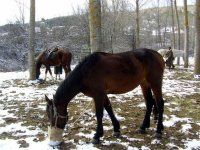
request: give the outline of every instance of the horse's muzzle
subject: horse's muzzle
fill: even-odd
[[[47,143],[51,146],[56,146],[60,145],[63,141],[62,134],[64,129],[55,128],[55,127],[48,126],[48,133],[49,143]]]

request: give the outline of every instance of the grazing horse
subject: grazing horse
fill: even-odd
[[[50,74],[52,77],[52,73],[50,67],[51,66],[58,66],[62,65],[63,68],[65,72],[65,78],[67,75],[71,70],[70,66],[71,62],[72,56],[71,52],[67,49],[65,48],[55,47],[55,48],[48,50],[46,50],[42,51],[36,59],[36,77],[38,80],[40,73],[40,69],[43,64],[46,68],[45,75],[45,80],[46,78],[48,70]]]
[[[109,99],[107,94],[119,94],[127,92],[132,90],[140,85],[142,90],[145,101],[146,107],[146,111],[145,116],[143,122],[138,130],[141,133],[145,132],[145,129],[150,127],[150,116],[152,111],[152,107],[156,105],[157,109],[158,117],[155,137],[161,137],[163,128],[163,120],[164,102],[162,96],[162,83],[165,64],[163,59],[161,55],[157,52],[151,49],[141,48],[126,52],[114,54],[105,53],[101,52],[96,52],[90,55],[78,64],[75,68],[62,83],[58,87],[54,96],[52,100],[45,96],[46,102],[47,100],[46,110],[49,121],[50,121],[49,132],[50,141],[59,141],[61,138],[63,130],[68,120],[68,115],[67,110],[68,104],[77,94],[81,92],[85,95],[93,98],[95,104],[97,123],[96,133],[94,135],[92,142],[96,144],[100,142],[100,139],[103,135],[103,123],[102,125],[103,110],[105,109],[110,117],[114,128],[114,133],[113,135],[118,137],[120,134],[120,126],[119,122],[115,116]],[[59,137],[58,139],[55,137]]]

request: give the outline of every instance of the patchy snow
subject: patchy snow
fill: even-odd
[[[163,122],[164,126],[168,127],[172,126],[176,124],[176,122],[182,122],[191,123],[190,119],[191,121],[191,118],[181,118],[174,116],[176,115],[171,115],[169,120],[168,118],[167,120]]]
[[[184,149],[189,150],[196,150],[194,149],[199,150],[200,148],[200,139],[194,139],[192,140],[188,139],[188,141],[185,141],[185,146],[186,148]],[[199,138],[200,138],[200,137],[199,136]]]
[[[52,98],[52,93],[55,93],[55,89],[57,88],[58,84],[53,84],[44,89],[38,89],[39,84],[35,81],[28,82],[28,76],[28,71],[24,72],[12,72],[0,73],[0,137],[4,134],[10,134],[10,138],[0,138],[0,150],[8,150],[26,149],[30,150],[57,149],[48,146],[47,142],[47,133],[46,133],[38,127],[30,126],[25,126],[23,122],[16,121],[16,123],[6,124],[5,118],[13,120],[19,119],[16,114],[18,108],[10,110],[9,107],[14,106],[16,101],[27,101],[26,106],[24,111],[25,113],[34,109],[33,104],[34,101],[41,101],[41,105],[37,108],[44,112],[45,108],[45,102],[43,102],[44,94],[45,94]],[[166,70],[164,79],[163,84],[163,95],[171,97],[179,97],[179,98],[193,94],[199,93],[200,89],[195,85],[200,83],[200,82],[196,76],[193,80],[177,80],[173,78],[175,71],[170,71],[172,72]],[[164,115],[164,123],[163,121],[165,127],[173,127],[179,122],[185,123],[179,128],[181,129],[177,132],[186,133],[190,133],[193,127],[193,124],[200,126],[200,119],[196,122],[193,121],[192,118],[178,117],[177,118],[176,114],[170,116]],[[148,146],[144,145],[141,147],[136,147],[130,146],[130,142],[143,142],[143,139],[139,138],[130,138],[124,135],[123,138],[127,138],[129,142],[122,142],[119,138],[115,141],[111,141],[103,140],[102,145],[108,145],[117,144],[121,145],[125,147],[129,150],[147,150],[151,149]],[[109,95],[109,98],[113,98],[120,103],[123,103],[127,101],[122,101],[122,99],[131,99],[138,95],[142,94],[140,89],[138,86],[134,91],[119,95]],[[190,149],[200,148],[200,135],[200,131],[196,134],[199,135],[199,139],[188,139],[183,141],[184,143],[185,149],[189,150]],[[77,146],[76,144],[76,149],[81,150],[96,150],[100,149],[94,146],[96,145],[79,140]],[[176,102],[172,103],[167,103],[166,101],[165,105],[167,110],[171,112],[181,111],[180,108]],[[86,97],[81,93],[74,98],[78,101],[74,101],[74,103],[78,103],[83,100],[86,101],[91,101],[91,98]],[[80,131],[76,136],[82,136],[91,139],[95,132],[91,130],[91,133],[86,134],[86,133]],[[171,148],[175,148],[179,149],[180,147],[171,142],[166,145],[169,149]],[[121,116],[117,113],[116,116],[120,121],[126,121],[125,116]],[[39,140],[37,136],[35,136],[39,134],[44,134],[46,138],[45,140]],[[14,80],[19,80],[23,86],[14,86]],[[153,139],[151,142],[153,144],[161,144],[162,141]],[[145,108],[145,103],[141,101],[141,103],[134,107],[138,107]],[[27,147],[20,148],[20,142],[24,142],[27,143]],[[104,130],[111,130],[112,126],[108,126],[104,125]],[[86,112],[88,116],[94,116],[95,114],[90,112]],[[105,113],[104,119],[109,120],[109,116]],[[24,137],[23,140],[18,141],[17,137]],[[28,86],[22,84],[26,82],[28,83]],[[86,126],[92,124],[89,122],[87,122]],[[123,130],[127,127],[122,126]],[[9,105],[5,102],[10,102]],[[120,111],[120,108],[116,108],[117,109]],[[169,107],[173,105],[175,107]],[[22,116],[26,114],[22,114],[21,118]]]

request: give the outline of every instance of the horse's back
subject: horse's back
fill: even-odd
[[[176,57],[183,57],[185,52],[183,50],[173,49],[172,50],[175,58]]]
[[[64,62],[66,62],[70,63],[72,59],[72,54],[69,49],[65,48],[63,49],[59,49],[58,52],[58,56],[62,59],[63,59]]]
[[[174,57],[183,57],[185,52],[183,50],[173,49],[172,50]],[[170,49],[159,49],[158,52],[159,53],[164,57],[166,57],[166,55],[169,50]]]
[[[144,69],[145,67],[146,76],[159,76],[163,74],[165,66],[165,63],[162,56],[156,51],[151,49],[138,49],[134,51],[134,54],[136,58],[140,60],[141,63],[142,61],[143,67]]]
[[[160,75],[155,77],[162,78],[164,67],[164,62],[161,55],[156,52],[156,51],[148,49],[137,49],[135,50],[122,53],[113,54],[103,53],[96,53],[92,55],[89,59],[93,57],[95,58],[93,63],[91,63],[89,70],[87,74],[88,75],[87,80],[89,79],[89,81],[87,81],[88,85],[94,85],[96,86],[91,88],[94,88],[101,87],[106,90],[107,93],[123,93],[129,91],[133,89],[143,82],[144,80],[148,80],[146,76],[154,76],[156,73]]]

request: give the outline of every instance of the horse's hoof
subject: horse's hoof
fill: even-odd
[[[93,138],[91,142],[93,144],[99,144],[100,142],[100,140],[98,139]]]
[[[146,132],[146,131],[140,128],[136,130],[136,133],[143,134],[147,133]]]
[[[154,136],[155,138],[160,139],[162,138],[162,134],[160,133],[155,133]]]
[[[113,135],[113,137],[118,138],[119,138],[121,134],[119,133],[121,132],[114,132]]]

